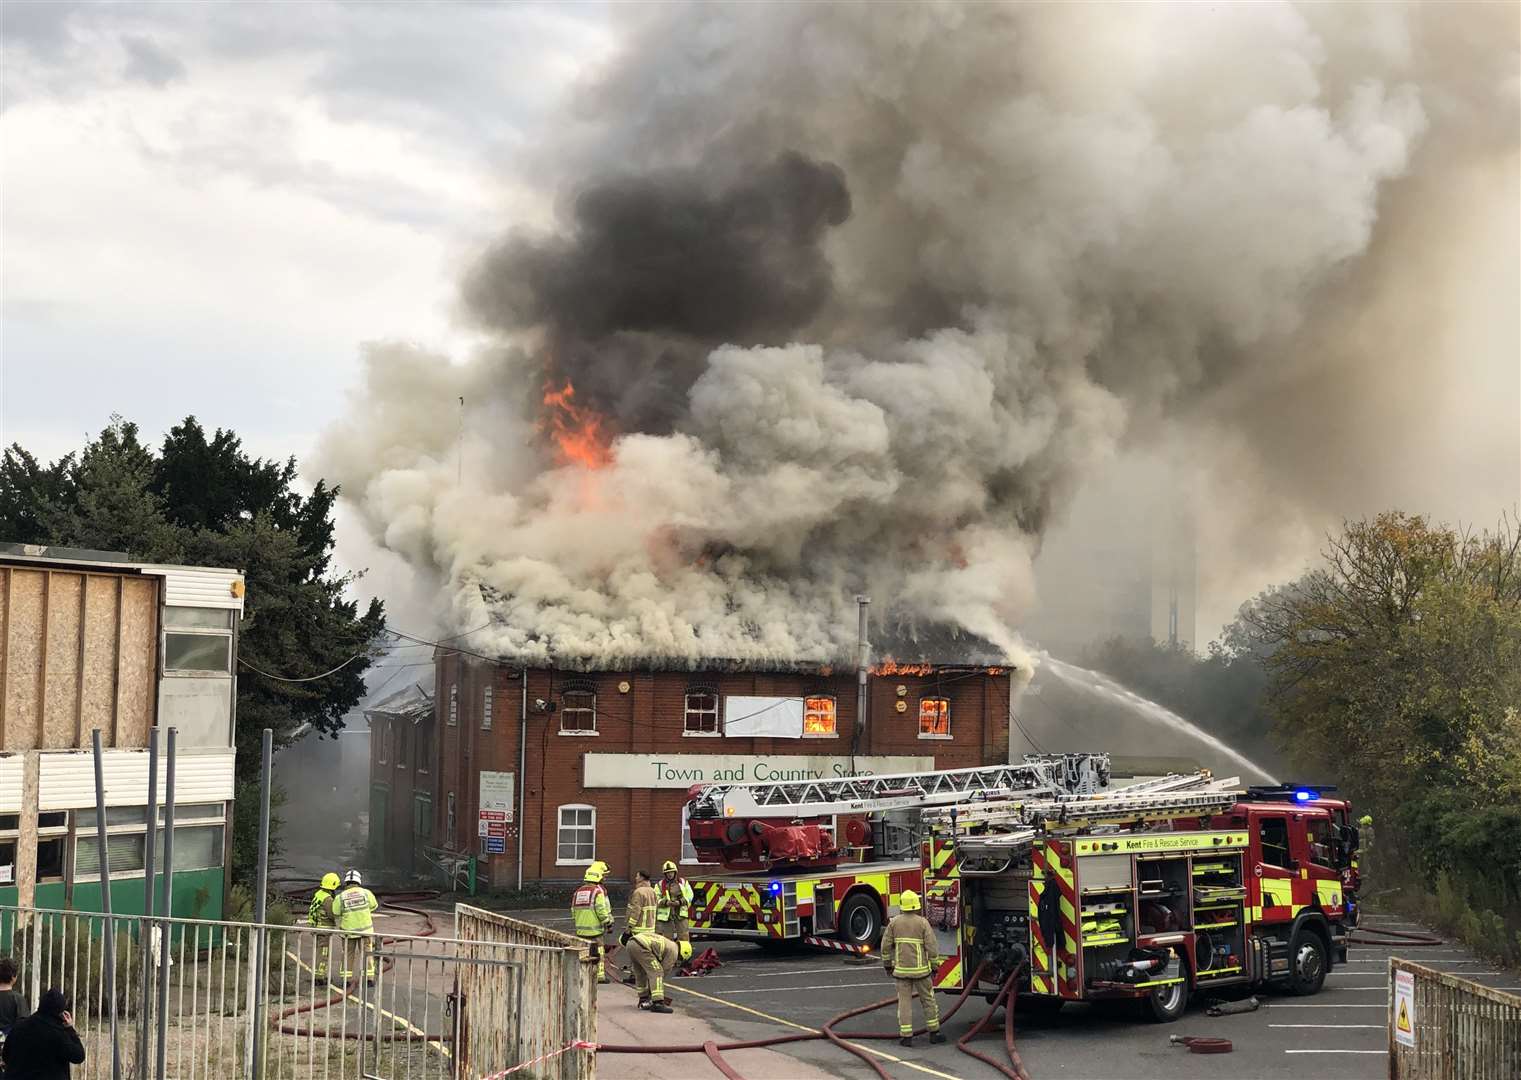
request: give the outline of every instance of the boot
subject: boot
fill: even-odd
[[[638,999],[637,1008],[641,1010],[648,1011],[652,1009],[653,1005],[651,999],[646,997],[642,997]]]
[[[662,1013],[669,1014],[674,1012],[673,1008],[667,1000],[662,999],[653,1002],[649,1010],[656,1013]]]
[[[929,1042],[936,1045],[945,1043],[947,1041],[945,1035],[937,1029],[929,1033]]]
[[[598,977],[597,982],[604,985],[612,983],[612,979],[604,972],[601,972]]]
[[[914,1044],[912,1036],[903,1036],[898,1040],[900,1045],[906,1047],[912,1047]]]

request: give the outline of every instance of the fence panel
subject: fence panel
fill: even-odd
[[[122,915],[109,917],[115,939],[115,987],[105,986],[103,950],[107,917],[99,913],[0,907],[0,955],[14,955],[22,968],[19,986],[34,1006],[44,989],[59,988],[73,999],[76,1025],[86,1046],[86,1061],[74,1074],[82,1080],[110,1080],[113,1006],[122,1074],[128,1080],[311,1080],[475,1080],[533,1058],[521,1021],[541,1017],[545,993],[584,995],[577,983],[582,956],[559,940],[529,940],[533,935],[516,931],[494,940],[500,928],[468,941],[434,936],[381,935],[347,940],[334,930]],[[468,1015],[462,1001],[477,1015],[468,1067],[454,1049],[461,1045]],[[254,993],[256,963],[263,965],[262,995]],[[158,1008],[166,964],[168,984],[165,1009]],[[540,1078],[556,1074],[558,1063],[530,1073]],[[559,1039],[563,1024],[549,1033]]]
[[[521,968],[509,973],[499,965],[477,963],[462,965],[459,992],[461,1077],[471,1080],[495,1076],[509,1065],[529,1065],[532,1076],[565,1080],[594,1080],[596,1055],[589,1047],[596,1042],[596,967],[584,945],[574,937],[464,904],[455,905],[456,936],[470,949],[510,946],[520,951]],[[472,960],[486,958],[467,951]]]
[[[1521,1075],[1521,997],[1396,957],[1391,957],[1389,969],[1389,1073],[1391,1080],[1514,1080]],[[1413,1017],[1407,1017],[1415,1046],[1406,1046],[1398,1040],[1402,996],[1396,992],[1398,973],[1408,973],[1413,981]]]

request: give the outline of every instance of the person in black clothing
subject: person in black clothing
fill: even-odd
[[[19,973],[18,966],[15,960],[9,957],[0,957],[0,1040],[3,1040],[9,1029],[29,1011],[25,998],[20,991],[15,989],[14,985]]]
[[[70,1000],[58,989],[49,989],[42,995],[36,1013],[15,1023],[0,1051],[5,1067],[5,1076],[14,1080],[69,1080],[72,1065],[84,1063],[85,1052],[78,1033],[74,1028]]]

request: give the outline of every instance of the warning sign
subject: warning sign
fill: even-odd
[[[1393,1019],[1395,1041],[1400,1045],[1411,1048],[1416,1047],[1415,1030],[1414,977],[1412,972],[1404,971],[1395,971],[1395,990],[1393,1006]]]

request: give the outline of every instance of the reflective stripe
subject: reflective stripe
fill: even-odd
[[[900,978],[921,978],[929,975],[931,970],[925,955],[923,942],[914,938],[900,938],[895,940],[894,965],[894,976]]]

